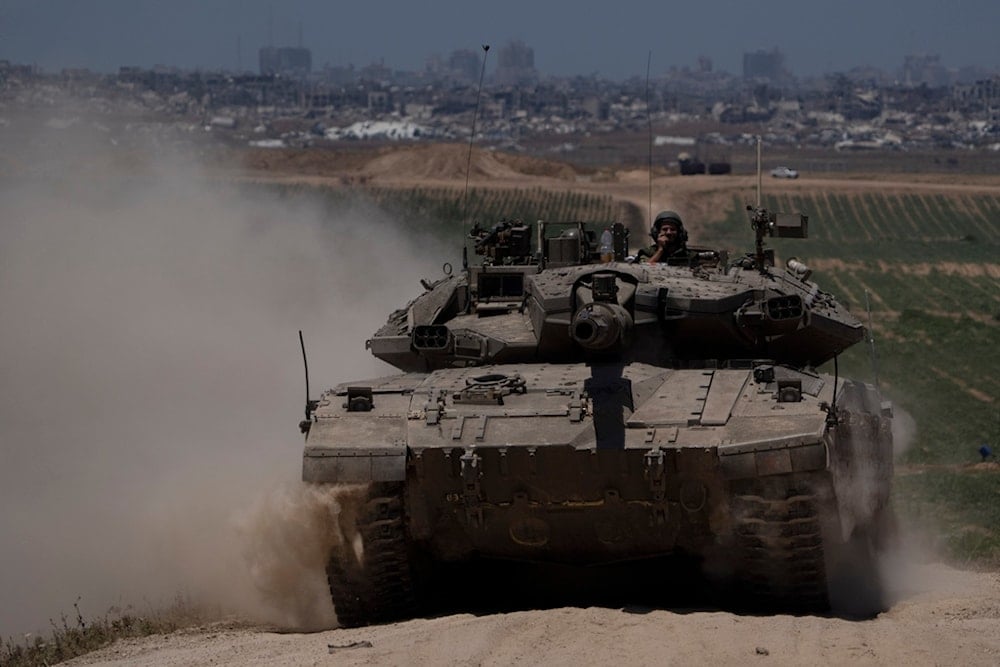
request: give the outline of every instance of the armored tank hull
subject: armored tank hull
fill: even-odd
[[[424,609],[423,566],[444,567],[478,559],[593,568],[679,555],[704,565],[706,583],[727,588],[757,607],[786,611],[838,610],[862,615],[880,610],[881,593],[874,555],[891,516],[888,506],[892,465],[891,408],[871,385],[817,372],[814,368],[864,337],[864,328],[834,298],[811,283],[801,262],[777,270],[762,253],[729,263],[721,253],[695,251],[679,266],[591,262],[583,233],[562,244],[538,234],[539,254],[516,253],[426,285],[424,294],[393,315],[367,344],[374,354],[408,372],[336,386],[309,407],[303,468],[305,482],[349,486],[354,500],[339,517],[340,542],[331,555],[327,578],[340,624],[354,626],[408,617]],[[515,234],[513,248],[526,246]]]

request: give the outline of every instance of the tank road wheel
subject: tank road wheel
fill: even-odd
[[[332,600],[341,627],[354,627],[406,618],[414,613],[415,603],[408,545],[404,527],[402,485],[373,485],[363,499],[356,513],[344,512],[341,516],[342,542],[334,549],[327,567],[327,577]]]
[[[824,558],[824,525],[821,511],[826,499],[809,485],[787,480],[750,480],[734,483],[732,503],[738,559],[736,567],[740,582],[752,605],[797,612],[825,611],[829,606]]]

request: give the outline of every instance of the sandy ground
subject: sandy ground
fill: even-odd
[[[514,664],[577,665],[756,664],[769,666],[818,664],[899,665],[1000,665],[1000,574],[963,572],[940,565],[914,566],[900,601],[875,619],[861,621],[815,616],[747,616],[714,611],[584,608],[564,608],[477,616],[462,614],[359,629],[339,629],[309,634],[278,633],[265,628],[225,624],[123,642],[66,663],[73,665],[171,666],[176,665],[507,665]]]

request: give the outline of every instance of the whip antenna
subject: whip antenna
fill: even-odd
[[[304,343],[303,334],[301,330],[298,331],[299,335],[300,345],[302,353],[305,371],[306,401],[307,408],[306,411],[306,417],[309,418],[309,413],[308,406],[311,401],[310,396],[309,380],[308,365]]]
[[[463,211],[462,215],[463,223],[463,268],[468,268],[467,256],[465,242],[465,229],[468,213],[468,196],[473,144],[476,130],[476,123],[480,106],[482,88],[488,52],[490,46],[484,43],[482,47],[484,54],[481,71],[477,96],[476,106],[473,118],[469,142],[465,187],[463,198]]]
[[[649,88],[651,55],[651,49],[648,53],[646,75],[646,91],[645,89],[648,130],[648,213],[650,220],[650,224],[652,224],[652,188],[653,176],[652,172],[653,164],[653,148],[652,125],[649,98]]]
[[[305,372],[306,401],[305,406],[305,420],[301,421],[299,425],[302,433],[306,434],[310,430],[312,413],[318,405],[318,401],[310,398],[309,374],[303,335],[302,330],[298,331]]]
[[[759,210],[761,206],[762,196],[762,178],[761,155],[761,149],[762,139],[760,135],[756,135],[756,171],[757,178],[756,201],[756,206]]]

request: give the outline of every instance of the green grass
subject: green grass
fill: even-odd
[[[871,295],[881,387],[901,412],[911,415],[917,424],[913,440],[900,456],[895,496],[904,523],[937,531],[942,551],[957,562],[1000,566],[1000,471],[965,468],[980,460],[977,450],[983,443],[1000,452],[1000,279],[995,275],[1000,256],[1000,198],[990,194],[935,195],[898,194],[828,195],[822,192],[793,196],[777,196],[763,202],[775,210],[809,214],[809,240],[767,239],[780,259],[795,255],[820,268],[810,278],[865,320],[865,292]],[[749,248],[752,240],[743,199],[734,196],[732,207],[708,226],[710,235],[729,248]],[[839,358],[841,374],[872,381],[873,369],[866,347],[859,344]],[[832,363],[822,369],[832,373]]]
[[[881,388],[897,406],[915,418],[917,429],[914,440],[899,460],[904,464],[955,464],[979,461],[978,448],[986,442],[997,448],[998,408],[995,398],[1000,392],[1000,369],[991,346],[997,344],[997,326],[971,321],[937,317],[918,311],[904,311],[899,319],[886,325],[876,343]],[[840,373],[872,381],[872,367],[867,350],[857,345],[841,357]],[[994,396],[992,403],[982,399]]]
[[[922,535],[933,534],[936,538],[932,546],[955,563],[963,566],[996,568],[1000,566],[1000,473],[996,470],[980,470],[973,468],[936,469],[931,468],[903,472],[895,477],[894,500],[904,511],[904,525],[909,525],[913,532]]]

